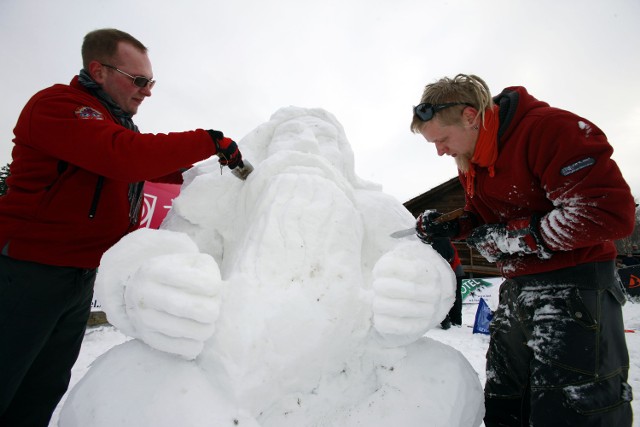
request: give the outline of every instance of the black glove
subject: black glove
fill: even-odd
[[[440,237],[452,238],[458,235],[460,227],[457,219],[441,222],[436,221],[443,214],[434,210],[425,210],[422,214],[418,216],[416,223],[416,233],[420,240],[426,243],[431,243],[432,239]]]
[[[238,166],[243,167],[242,156],[236,143],[229,138],[224,137],[223,133],[219,131],[207,130],[213,140],[216,147],[216,155],[218,155],[220,164],[225,165],[232,169]]]
[[[455,251],[450,239],[446,238],[436,237],[432,239],[431,245],[436,252],[449,263],[451,264],[455,256]]]
[[[494,262],[513,255],[521,256],[531,254],[535,254],[541,259],[548,259],[552,256],[552,252],[546,247],[539,233],[539,217],[535,215],[531,218],[514,220],[507,223],[489,224],[478,227],[468,236],[467,241],[468,246],[475,248],[487,261]]]

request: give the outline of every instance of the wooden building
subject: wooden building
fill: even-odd
[[[457,177],[455,177],[440,185],[404,203],[404,206],[416,217],[427,209],[432,209],[445,213],[464,207],[465,201],[464,191]],[[465,242],[454,242],[467,277],[491,277],[500,276],[499,271],[494,263],[490,263],[483,258],[477,251],[468,247]]]

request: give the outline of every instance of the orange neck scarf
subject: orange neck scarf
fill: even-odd
[[[499,123],[498,106],[494,105],[492,109],[485,110],[484,124],[480,127],[475,149],[469,165],[469,170],[467,171],[466,192],[469,197],[474,197],[474,182],[476,173],[475,166],[488,168],[489,176],[492,177],[495,175],[494,165],[498,156],[498,143],[497,138]]]

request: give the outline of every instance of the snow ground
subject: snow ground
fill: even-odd
[[[430,330],[426,335],[451,346],[463,353],[478,374],[481,381],[484,385],[485,377],[484,367],[485,355],[489,340],[488,335],[473,334],[472,329],[477,305],[465,304],[463,308],[463,327],[453,327],[447,331],[437,328]],[[78,382],[87,371],[92,362],[99,356],[114,346],[125,342],[128,338],[110,325],[88,328],[79,358],[72,371],[71,388]],[[637,394],[640,389],[640,303],[634,303],[630,301],[623,308],[626,329],[629,331],[626,335],[631,364],[629,382]],[[49,427],[57,427],[59,411],[65,398],[55,412]],[[640,414],[640,401],[634,399],[632,406],[635,414]],[[634,420],[634,426],[640,426],[640,422]]]

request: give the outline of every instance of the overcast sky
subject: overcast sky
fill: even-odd
[[[55,83],[68,83],[81,67],[80,47],[84,34],[97,28],[114,27],[131,33],[149,47],[156,83],[152,96],[143,103],[135,120],[143,132],[155,133],[203,128],[218,129],[238,141],[282,106],[321,107],[333,113],[344,127],[355,153],[356,171],[362,178],[383,184],[384,190],[404,202],[455,176],[453,159],[437,156],[434,146],[408,131],[413,105],[417,104],[424,86],[444,76],[473,72],[486,80],[495,95],[508,85],[524,85],[535,97],[588,118],[605,131],[615,150],[614,156],[637,199],[640,195],[640,80],[637,75],[640,69],[640,0],[313,0],[136,1],[124,0],[85,2],[66,0],[0,0],[0,94],[0,165],[11,161],[12,131],[22,106],[37,91]]]

